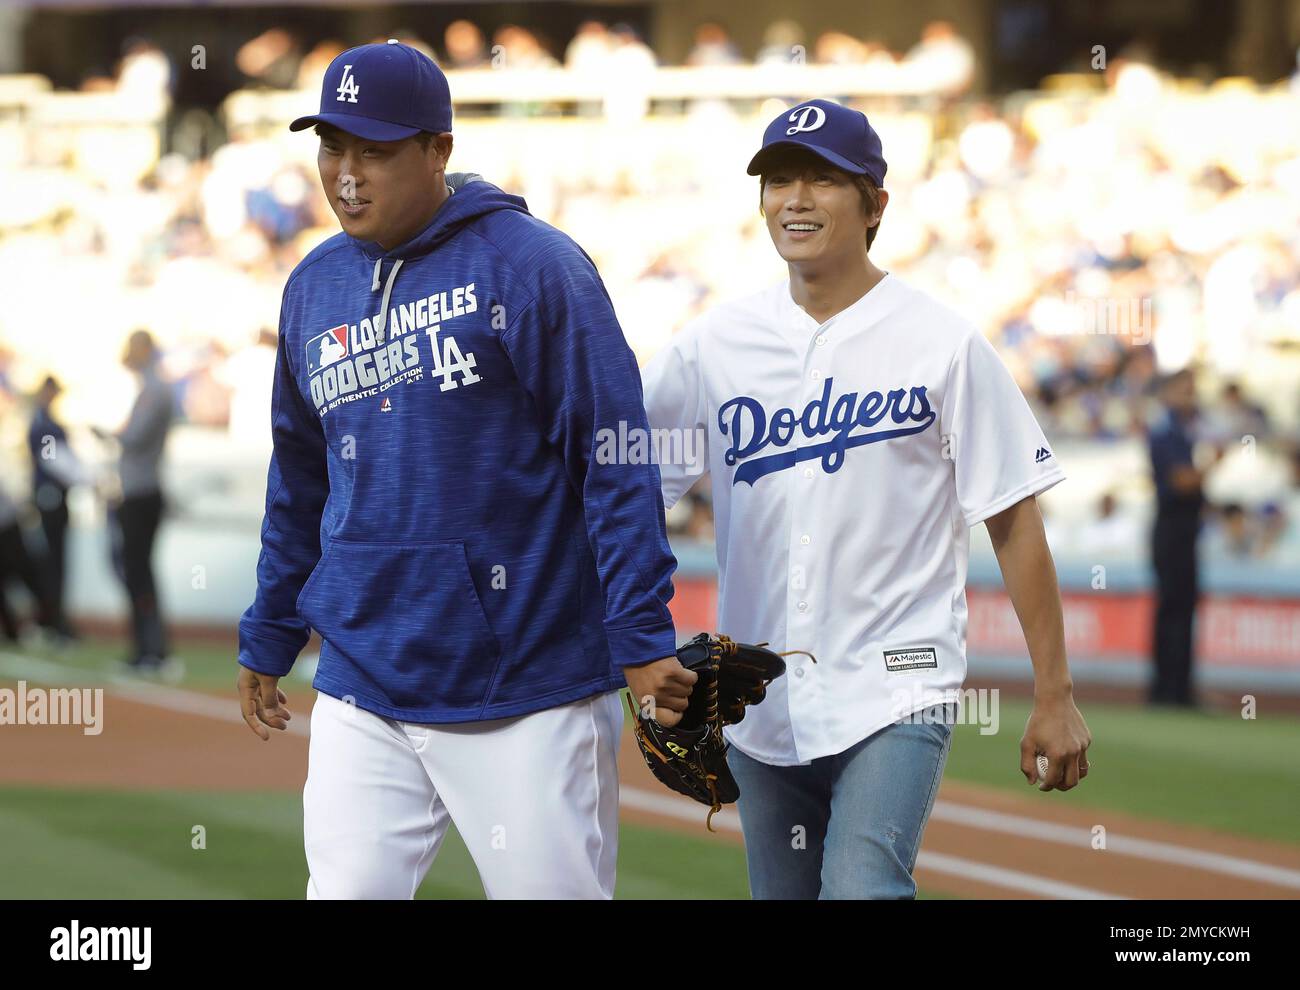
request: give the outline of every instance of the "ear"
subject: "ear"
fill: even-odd
[[[874,227],[881,221],[889,200],[889,193],[881,187],[877,192],[877,197],[879,205],[878,211],[870,220],[868,227]]]
[[[441,170],[445,171],[453,149],[453,135],[449,132],[444,132],[436,135],[431,143],[432,150],[437,158]]]

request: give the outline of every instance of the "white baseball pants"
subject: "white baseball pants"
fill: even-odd
[[[466,724],[434,726],[390,720],[319,692],[311,717],[308,775],[304,792],[304,839],[309,872],[308,899],[412,899],[453,821],[473,858],[488,898],[613,898],[618,828],[617,754],[623,718],[617,691],[522,716]]]

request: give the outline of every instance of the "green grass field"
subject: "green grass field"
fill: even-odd
[[[0,789],[0,897],[81,898],[302,898],[306,879],[299,794],[96,791],[25,787]],[[1300,769],[1291,757],[1300,742],[1300,718],[1265,714],[1249,721],[1234,714],[1189,714],[1083,701],[1081,706],[1093,734],[1092,772],[1081,789],[1042,798],[1300,845],[1293,798],[1300,789]],[[726,838],[665,831],[624,823],[620,833],[618,898],[744,898],[747,894],[743,850]],[[1018,742],[1029,711],[1028,701],[1002,698],[999,733],[981,736],[977,725],[959,725],[945,775],[947,779],[1031,794],[1018,769]],[[467,850],[454,833],[449,836],[419,894],[429,898],[478,898],[483,892]],[[232,691],[236,670],[229,649],[192,644],[181,652],[186,662],[185,688]],[[94,641],[67,651],[25,650],[24,654],[84,670],[95,680],[113,668],[120,648]],[[289,677],[283,686],[300,707],[310,689],[307,679]],[[206,849],[191,848],[192,827],[206,829]],[[923,890],[921,897],[943,897],[942,890]]]
[[[1094,739],[1089,752],[1090,774],[1078,789],[1049,796],[1076,806],[1111,810],[1182,824],[1217,829],[1246,836],[1300,844],[1295,795],[1300,792],[1300,768],[1293,756],[1300,746],[1300,719],[1293,715],[1264,715],[1249,721],[1233,713],[1198,714],[1128,705],[1093,703],[1084,700],[1078,703]],[[1031,794],[1035,793],[1019,771],[1019,742],[1031,709],[1028,699],[1003,698],[1000,705],[1000,726],[997,735],[981,736],[977,725],[958,726],[944,778]]]
[[[170,793],[0,788],[0,898],[303,898],[307,875],[302,843],[301,796],[269,793]],[[619,898],[742,898],[747,896],[743,850],[724,838],[699,838],[624,824],[620,833]],[[454,831],[448,836],[418,895],[423,898],[460,899],[484,896],[469,853]],[[205,849],[191,848],[195,825],[203,825]]]

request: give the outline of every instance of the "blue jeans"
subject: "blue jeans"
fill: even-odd
[[[951,744],[956,705],[934,705],[908,720],[892,723],[842,753],[813,760],[806,766],[773,766],[757,761],[731,746],[728,763],[740,787],[739,809],[745,841],[751,896],[755,899],[912,899],[917,894],[912,872]]]

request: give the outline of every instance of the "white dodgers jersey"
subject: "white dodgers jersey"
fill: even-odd
[[[793,765],[842,752],[890,723],[938,702],[958,700],[966,671],[966,583],[970,527],[1065,478],[1025,399],[990,343],[970,322],[890,273],[860,299],[821,326],[792,300],[788,282],[708,312],[686,326],[642,373],[651,429],[707,437],[707,457],[660,460],[665,504],[673,505],[705,471],[712,472],[719,578],[718,630],[742,642],[769,642],[775,650],[807,650],[817,658],[789,657],[787,674],[770,685],[767,699],[725,732],[729,741],[754,758],[773,765]]]

